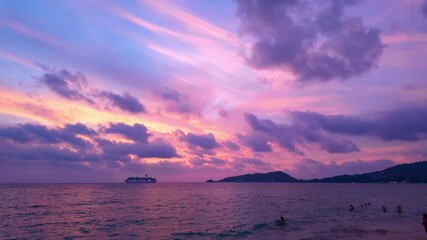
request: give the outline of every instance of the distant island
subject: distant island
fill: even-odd
[[[276,172],[265,173],[261,173],[249,174],[225,178],[216,182],[298,182],[299,180],[290,176],[290,175],[280,171],[276,171]],[[214,182],[216,181],[210,180],[207,181],[210,182]]]
[[[236,176],[228,177],[218,181],[210,180],[206,182],[280,182],[288,183],[303,182],[326,183],[400,183],[404,182],[411,183],[427,183],[427,160],[422,162],[419,162],[407,164],[401,164],[379,171],[369,173],[349,175],[343,175],[319,179],[305,180],[297,179],[285,173],[280,171],[265,173],[248,174]]]

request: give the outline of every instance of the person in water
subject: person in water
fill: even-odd
[[[424,212],[423,217],[422,223],[425,229],[426,234],[427,232],[427,213],[426,215]]]
[[[354,206],[352,205],[350,205],[350,212],[354,211]]]
[[[282,217],[281,215],[280,220],[276,220],[276,224],[279,226],[281,226],[285,224],[285,220],[283,216]]]
[[[397,211],[398,213],[402,213],[402,206],[400,205],[397,206]]]
[[[387,212],[387,210],[385,206],[382,207],[383,211],[383,212]]]

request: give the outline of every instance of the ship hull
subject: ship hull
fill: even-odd
[[[127,179],[126,178],[125,183],[144,184],[147,184],[156,183],[157,181],[158,180],[153,177],[131,177]]]

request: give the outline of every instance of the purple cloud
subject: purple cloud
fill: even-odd
[[[248,167],[248,166],[264,171],[269,171],[273,170],[273,169],[270,163],[264,161],[256,158],[235,158],[233,162],[232,163],[233,168],[237,170],[242,170]]]
[[[358,174],[372,172],[382,170],[393,166],[397,164],[391,160],[385,159],[370,161],[366,161],[360,160],[352,161],[341,163],[337,163],[333,162],[328,164],[323,163],[319,161],[311,159],[303,159],[298,162],[293,170],[289,169],[288,171],[297,177],[305,179],[318,178],[330,177],[338,175],[351,174]]]
[[[93,155],[78,151],[77,152],[64,148],[59,148],[55,146],[47,145],[40,145],[18,144],[2,143],[2,147],[0,147],[0,154],[2,158],[3,163],[16,164],[22,163],[25,164],[30,164],[23,161],[30,161],[36,164],[36,162],[41,165],[62,166],[70,167],[72,165],[76,167],[84,161],[89,161],[94,162],[99,160],[99,158],[94,158]]]
[[[117,107],[124,111],[132,113],[141,113],[146,112],[145,108],[137,98],[127,93],[121,95],[108,91],[97,89],[93,89],[92,93],[82,91],[84,86],[88,85],[85,76],[79,72],[72,72],[64,69],[57,72],[54,68],[50,68],[43,65],[39,65],[45,73],[39,80],[48,87],[52,91],[65,98],[72,100],[84,100],[93,105],[95,99],[101,97],[109,100],[112,105]]]
[[[423,14],[427,17],[427,1],[424,1],[424,2],[421,7],[421,10]]]
[[[111,142],[107,140],[99,141],[100,144],[103,150],[104,155],[111,156],[116,157],[114,158],[120,157],[127,160],[128,155],[132,154],[136,155],[141,158],[170,158],[179,157],[174,146],[167,142],[161,139],[157,139],[152,142],[148,143],[141,143],[139,142],[135,143],[131,143]]]
[[[300,122],[308,125],[314,129],[321,129],[327,132],[346,135],[364,135],[377,137],[385,141],[395,140],[406,141],[417,141],[427,139],[427,115],[427,107],[421,105],[419,106],[408,106],[378,113],[375,117],[368,118],[359,116],[329,115],[323,115],[319,113],[311,112],[304,112],[296,111],[291,113],[294,122]]]
[[[339,140],[334,138],[328,137],[323,137],[319,142],[320,147],[330,153],[348,153],[357,151],[361,150],[352,142],[348,140],[342,139]]]
[[[261,69],[275,68],[292,70],[299,77],[299,81],[303,82],[318,81],[343,80],[366,72],[375,67],[382,53],[384,46],[381,42],[379,30],[366,26],[361,18],[345,16],[345,7],[354,4],[355,1],[287,1],[237,0],[237,14],[241,22],[240,26],[242,34],[251,36],[255,41],[251,47],[251,55],[246,57],[247,63],[254,68]]]
[[[180,139],[185,142],[186,142],[191,145],[197,146],[204,149],[209,150],[213,149],[218,147],[219,145],[216,140],[214,135],[210,133],[208,134],[202,135],[204,134],[199,135],[191,133],[186,134],[188,135],[183,135]]]
[[[156,89],[156,90],[152,92],[158,97],[168,102],[169,103],[168,110],[170,111],[182,113],[197,113],[198,111],[194,108],[185,95],[178,91],[174,89],[168,87],[164,87],[162,88]]]
[[[132,113],[142,113],[146,112],[145,108],[140,102],[137,98],[127,93],[125,93],[121,95],[117,94],[107,91],[101,91],[99,95],[110,100],[112,105],[117,107],[124,111],[126,111]]]
[[[304,155],[304,153],[296,147],[296,144],[307,144],[305,143],[318,144],[323,149],[331,153],[347,153],[356,151],[360,151],[355,144],[350,141],[345,139],[341,139],[326,133],[320,129],[311,127],[310,125],[303,121],[293,121],[290,123],[276,123],[268,119],[260,119],[253,114],[247,113],[244,117],[251,127],[253,131],[245,135],[238,135],[239,140],[245,145],[252,148],[255,151],[271,151],[271,148],[268,142],[274,142],[279,144],[283,148],[293,153],[300,155]]]
[[[45,73],[41,78],[40,76],[40,81],[48,87],[52,91],[65,98],[73,100],[84,100],[89,103],[93,105],[93,100],[85,96],[81,92],[82,86],[87,84],[86,80],[83,74],[79,72],[71,72],[67,70],[63,69],[64,70],[49,72]]]
[[[179,92],[173,89],[166,87],[162,87],[164,88],[160,88],[154,91],[155,94],[160,97],[164,99],[171,100],[178,102],[183,98],[182,94]]]
[[[263,161],[259,159],[253,158],[238,158],[235,160],[237,160],[244,163],[258,166],[270,166],[270,164]]]
[[[91,168],[101,165],[116,169],[131,162],[131,154],[141,158],[171,158],[180,157],[177,153],[175,147],[165,140],[158,139],[148,142],[148,136],[150,135],[142,124],[136,124],[132,126],[117,124],[111,125],[110,131],[122,134],[137,142],[133,143],[127,143],[111,141],[101,138],[99,134],[94,130],[80,123],[75,124],[68,124],[63,127],[49,128],[43,125],[27,124],[0,127],[0,154],[2,157],[0,164],[5,165],[27,164],[41,166],[51,166],[67,168]],[[93,141],[89,141],[78,136],[79,135],[84,135]],[[87,162],[91,162],[91,165],[86,165]]]
[[[254,115],[249,113],[245,114],[245,118],[251,127],[253,131],[245,135],[237,135],[242,144],[252,148],[255,151],[269,151],[271,150],[267,144],[269,142],[275,142],[289,151],[303,156],[303,152],[296,148],[296,144],[317,144],[323,149],[330,153],[347,153],[361,150],[351,141],[339,137],[336,135],[358,136],[371,136],[386,141],[396,140],[403,141],[418,141],[427,139],[427,107],[422,105],[403,107],[377,113],[374,117],[351,116],[337,115],[325,115],[314,112],[309,112],[295,111],[289,113],[290,119],[290,123],[276,123],[268,119],[260,119]]]
[[[202,159],[204,158],[197,158],[190,160],[190,163],[194,166],[215,165],[213,166],[223,166],[228,163],[227,162],[227,161],[222,159],[216,158]]]
[[[77,134],[86,135],[91,136],[89,135],[94,135],[97,133],[92,129],[88,128],[88,127],[81,123],[78,123],[74,124],[66,124],[64,128],[64,130],[68,131],[69,132]]]
[[[250,133],[246,135],[238,134],[236,136],[241,144],[251,148],[253,151],[260,152],[270,152],[272,151],[271,147],[268,142],[271,138],[265,133],[256,131]]]
[[[231,141],[226,141],[222,144],[230,150],[232,151],[236,151],[240,150],[240,146],[237,144]]]
[[[247,121],[254,130],[270,133],[273,133],[277,128],[277,124],[272,121],[268,119],[258,119],[255,115],[251,114],[245,114],[244,116],[246,121]]]
[[[184,173],[191,172],[191,168],[187,166],[181,162],[178,162],[164,161],[163,160],[156,163],[129,164],[125,167],[129,171],[136,172],[134,171],[141,172],[147,172],[155,174],[155,173],[164,175],[181,173],[180,174]]]
[[[13,140],[14,142],[26,144],[38,144],[36,143],[45,144],[51,144],[66,143],[79,148],[88,148],[93,147],[91,143],[83,139],[76,136],[76,133],[70,132],[68,127],[62,128],[48,129],[46,126],[33,124],[24,124],[22,125],[3,127],[0,128],[0,140]],[[87,129],[89,132],[90,130],[88,127]]]
[[[136,142],[147,143],[148,139],[151,134],[148,133],[148,129],[142,124],[135,123],[133,126],[122,123],[117,123],[115,124],[110,124],[109,128],[108,128],[104,131],[107,133],[114,133],[122,135],[129,139],[134,141]]]

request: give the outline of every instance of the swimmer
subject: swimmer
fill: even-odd
[[[385,206],[382,207],[383,211],[383,212],[387,212],[387,210]]]
[[[276,224],[279,226],[281,226],[285,224],[285,220],[283,216],[282,217],[281,215],[280,220],[276,220]]]
[[[402,213],[402,206],[400,205],[397,206],[397,211],[398,213]]]
[[[354,206],[352,205],[350,205],[350,212],[354,211]]]
[[[422,223],[425,229],[426,234],[427,232],[427,213],[426,215],[424,212],[423,217]]]

